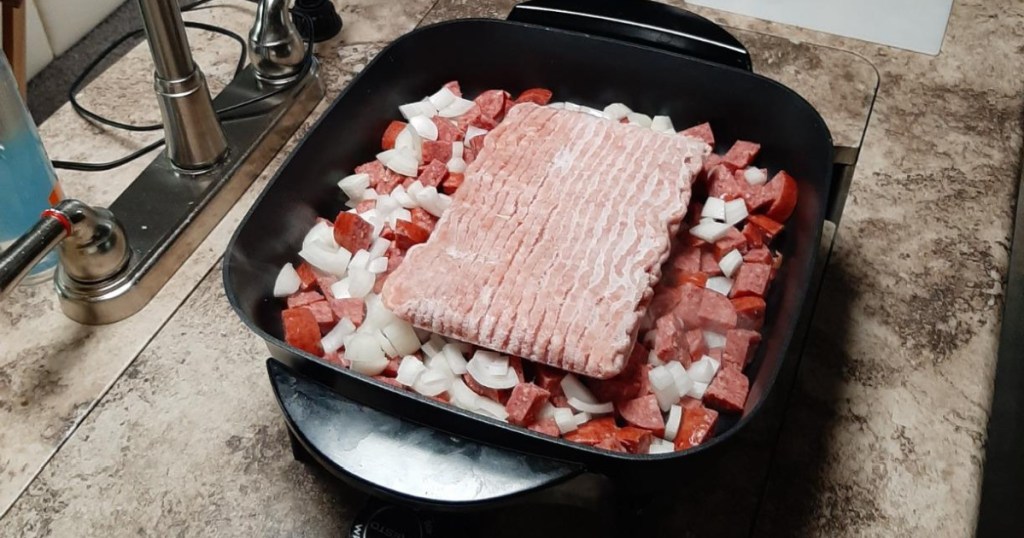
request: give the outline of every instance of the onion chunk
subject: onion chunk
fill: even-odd
[[[301,285],[301,279],[291,263],[286,263],[279,272],[275,282],[273,292],[274,296],[279,298],[286,297],[298,291]]]

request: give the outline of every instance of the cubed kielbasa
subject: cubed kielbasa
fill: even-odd
[[[711,331],[723,334],[729,330],[736,327],[737,319],[736,313],[734,307],[727,297],[717,292],[710,290],[704,290],[698,314],[699,322],[698,326]]]
[[[655,395],[651,394],[627,400],[617,402],[615,406],[618,413],[622,418],[632,425],[654,431],[659,434],[664,431],[665,424],[662,413]]]
[[[737,140],[722,158],[722,162],[734,169],[743,169],[750,165],[756,157],[760,149],[760,144],[742,140]]]
[[[439,161],[435,155],[423,169],[417,178],[420,183],[426,187],[436,187],[442,183],[445,177],[448,172],[446,162]],[[448,152],[450,155],[450,147]]]
[[[652,432],[646,429],[638,428],[630,426],[625,426],[617,430],[615,434],[615,438],[627,452],[635,454],[647,454],[653,438]]]
[[[737,328],[758,331],[763,325],[766,308],[766,304],[763,298],[755,296],[747,296],[731,299],[731,301],[737,313]]]
[[[726,332],[726,344],[723,354],[723,358],[724,362],[732,365],[741,371],[751,359],[756,348],[761,339],[760,333],[754,330],[738,329],[733,329]]]
[[[691,361],[682,324],[674,314],[670,313],[658,318],[655,323],[654,352],[663,361],[676,360],[682,362],[684,366],[689,366]]]
[[[679,134],[693,137],[702,140],[713,148],[715,143],[713,132],[709,122],[705,122],[691,127],[679,132]]]
[[[506,404],[506,409],[509,423],[519,425],[526,425],[533,422],[537,414],[550,397],[550,392],[531,383],[519,383],[514,387]]]
[[[744,263],[740,267],[736,275],[730,295],[732,297],[756,296],[763,297],[766,293],[771,274],[771,266],[765,264],[749,263]]]
[[[365,316],[365,303],[363,299],[359,298],[344,298],[342,299],[334,299],[330,301],[330,306],[334,313],[338,319],[349,319],[357,328],[361,325]]]
[[[561,433],[555,420],[551,418],[540,420],[535,422],[527,427],[531,430],[554,437],[560,437]]]
[[[742,412],[749,389],[749,381],[745,375],[733,366],[723,364],[705,393],[702,401],[710,407],[717,409],[723,412],[736,413]]]
[[[356,214],[345,212],[340,212],[337,216],[334,222],[334,239],[336,243],[353,254],[362,249],[369,249],[374,237],[373,238],[374,226]]]
[[[683,322],[684,327],[701,327],[699,314],[701,305],[705,290],[691,283],[687,283],[679,287],[680,293],[680,298],[679,302],[673,311],[673,315]]]
[[[282,322],[286,341],[289,345],[312,354],[319,356],[323,354],[323,349],[321,345],[321,334],[319,326],[313,314],[308,308],[300,307],[282,310]]]
[[[324,296],[318,292],[314,291],[309,291],[305,292],[298,292],[291,295],[287,298],[287,308],[293,308],[300,307],[312,303],[324,300]]]
[[[326,334],[335,324],[337,319],[327,300],[322,300],[305,305],[300,308],[306,308],[312,312],[318,324],[321,334]]]
[[[674,440],[675,450],[683,450],[700,444],[712,434],[718,417],[718,412],[705,407],[696,400],[692,400],[693,404],[684,405],[681,423]]]

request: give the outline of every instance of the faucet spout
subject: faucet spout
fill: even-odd
[[[304,44],[291,18],[289,11],[289,0],[260,0],[257,9],[256,19],[249,35],[249,56],[257,76],[261,79],[269,82],[280,83],[291,81],[300,74],[306,61]]]

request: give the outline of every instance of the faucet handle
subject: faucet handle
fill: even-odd
[[[301,73],[305,60],[305,47],[300,35],[291,18],[288,7],[289,0],[259,0],[255,22],[249,34],[249,56],[257,77],[271,83],[288,83]]]

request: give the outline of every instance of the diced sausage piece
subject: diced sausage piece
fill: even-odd
[[[771,241],[776,235],[782,231],[783,225],[774,220],[762,215],[750,215],[747,220],[759,229],[767,241]]]
[[[358,328],[364,320],[365,316],[365,303],[363,299],[359,298],[344,298],[342,299],[334,299],[329,302],[331,309],[339,320],[344,319],[348,319]]]
[[[698,400],[689,399],[693,403],[684,404],[681,423],[674,441],[675,450],[682,450],[699,445],[712,434],[718,417],[718,412],[703,406]]]
[[[748,248],[751,249],[757,249],[763,247],[764,243],[764,238],[762,233],[759,228],[748,222],[743,227],[742,233],[747,240]]]
[[[646,454],[648,451],[653,438],[652,432],[648,430],[629,426],[618,429],[615,435],[618,442],[624,447],[627,452],[637,454]]]
[[[708,406],[723,412],[737,413],[742,412],[749,389],[749,380],[737,369],[727,365],[723,365],[704,394],[703,401]]]
[[[420,207],[410,209],[411,218],[413,223],[429,232],[432,232],[438,220],[439,219]]]
[[[685,337],[687,344],[688,351],[691,357],[697,359],[704,355],[707,351],[706,343],[701,329],[694,329],[686,332]]]
[[[664,361],[676,360],[688,367],[692,361],[686,344],[684,328],[681,321],[673,314],[669,313],[657,319],[655,323],[655,331],[654,351],[658,358]]]
[[[679,134],[693,137],[702,140],[713,148],[715,143],[713,132],[709,123],[706,122],[701,124],[693,126],[682,131]]]
[[[312,354],[319,356],[323,354],[323,349],[321,345],[321,332],[313,313],[307,308],[301,307],[297,308],[290,308],[282,311],[282,322],[286,341],[289,345]]]
[[[424,163],[430,163],[433,161],[438,161],[444,164],[451,160],[452,154],[452,146],[451,142],[424,140],[421,146],[421,158]]]
[[[680,301],[673,311],[673,314],[683,323],[684,327],[700,327],[700,319],[699,314],[705,290],[695,285],[687,283],[679,287],[680,293]]]
[[[373,239],[373,225],[366,221],[358,215],[345,212],[340,212],[334,222],[334,239],[336,243],[353,254],[362,249],[369,249]]]
[[[509,94],[502,90],[488,90],[481,93],[474,101],[480,108],[482,118],[493,121],[493,125],[486,127],[479,125],[481,128],[490,129],[504,118],[505,101],[509,98]]]
[[[287,298],[287,308],[294,308],[304,306],[315,302],[322,301],[325,299],[323,295],[315,291],[310,291],[306,292],[298,292],[293,294]]]
[[[736,327],[737,317],[734,307],[728,298],[717,292],[710,290],[704,290],[698,315],[699,319],[699,326],[707,330],[723,334],[729,330]]]
[[[534,373],[533,383],[552,394],[555,394],[560,387],[561,380],[565,376],[565,372],[561,370],[541,364],[537,364]]]
[[[528,102],[543,106],[548,104],[553,94],[550,90],[543,88],[532,88],[524,91],[514,100],[516,104]]]
[[[671,267],[682,273],[696,273],[701,272],[701,249],[696,247],[683,247],[677,255],[672,258],[671,263]]]
[[[481,113],[481,109],[475,102],[470,109],[466,113],[456,118],[457,125],[461,132],[465,133],[469,126],[478,124]]]
[[[715,153],[712,153],[705,158],[702,169],[705,181],[709,180],[708,176],[712,171],[722,163],[722,156]]]
[[[449,143],[462,139],[462,133],[456,125],[451,120],[438,116],[430,118],[437,128],[438,132],[437,141]]]
[[[355,208],[356,212],[360,214],[376,208],[376,199],[368,199],[362,201],[357,204]]]
[[[756,331],[744,329],[734,329],[726,332],[726,344],[723,354],[723,359],[726,363],[731,364],[741,371],[751,359],[756,348],[761,339],[760,333]]]
[[[358,166],[353,170],[357,174],[367,174],[369,177],[369,187],[374,188],[386,177],[386,169],[381,162],[377,160],[374,160]]]
[[[680,286],[684,284],[689,283],[699,287],[705,287],[708,279],[708,274],[701,272],[695,273],[688,273],[671,275],[676,286]]]
[[[722,275],[722,271],[717,259],[712,249],[707,250],[702,250],[701,259],[701,272],[702,272],[710,276]]]
[[[717,348],[713,349],[710,349],[706,354],[717,361],[721,364],[723,361],[723,352],[724,348]]]
[[[746,253],[748,249],[747,244],[747,238],[737,229],[733,227],[728,230],[728,234],[715,242],[713,249],[714,257],[719,260],[734,249],[739,251],[741,254]]]
[[[771,180],[764,185],[766,191],[770,193],[771,199],[769,206],[765,215],[779,223],[785,222],[791,215],[796,205],[798,188],[796,182],[788,173],[780,170]]]
[[[458,97],[462,97],[462,93],[459,82],[456,79],[445,84],[443,87],[446,88]]]
[[[441,184],[448,172],[445,162],[434,159],[427,164],[420,173],[417,179],[423,186],[428,187],[432,186],[436,187]]]
[[[743,263],[740,267],[736,274],[730,296],[733,297],[756,296],[763,297],[767,289],[770,277],[771,270],[771,266],[765,264],[747,263]]]
[[[455,193],[462,184],[464,180],[464,174],[460,173],[449,173],[447,177],[442,184],[442,189],[445,194],[451,195]]]
[[[737,328],[741,329],[756,330],[760,330],[763,325],[766,308],[766,304],[763,298],[755,296],[738,297],[731,300],[737,313]]]
[[[593,446],[610,437],[614,437],[617,427],[613,417],[608,416],[597,418],[580,425],[576,430],[565,434],[564,438],[571,441]]]
[[[402,359],[399,357],[394,357],[389,359],[387,365],[380,375],[392,378],[397,376],[398,370]]]
[[[648,307],[648,311],[652,317],[656,319],[672,311],[680,301],[680,288],[675,286],[667,286],[658,284],[654,289],[654,294],[650,304]]]
[[[321,334],[325,334],[333,327],[337,319],[327,300],[310,303],[302,307],[309,310],[313,315],[318,324]]]
[[[323,358],[326,362],[338,365],[344,368],[349,368],[351,364],[344,356],[340,351],[335,351],[324,355]]]
[[[396,222],[395,234],[396,233],[395,241],[399,248],[406,250],[412,246],[418,244],[425,242],[429,237],[429,231],[411,222],[399,219]]]
[[[749,250],[743,257],[744,262],[749,263],[772,264],[772,257],[770,251],[764,247],[760,247]]]
[[[619,415],[626,421],[635,426],[653,431],[658,434],[664,431],[665,426],[663,416],[655,395],[651,394],[627,400],[617,402],[615,407]]]
[[[325,299],[329,300],[334,299],[333,293],[331,291],[331,287],[339,280],[331,274],[318,274],[316,279],[317,283],[317,287],[321,293],[325,296]]]
[[[533,422],[537,414],[550,397],[550,392],[531,383],[520,383],[513,388],[505,407],[508,414],[508,422],[514,424],[522,426]]]
[[[390,122],[382,137],[382,149],[386,150],[395,148],[395,142],[398,136],[405,128],[407,124],[404,122],[395,120]]]
[[[498,389],[487,388],[479,384],[470,374],[467,373],[463,375],[463,380],[468,387],[479,395],[498,402],[501,398],[501,395]]]
[[[597,443],[594,447],[616,452],[627,452],[627,449],[617,437],[617,431],[615,435],[606,438]]]
[[[555,420],[551,418],[538,421],[532,424],[528,427],[531,430],[553,437],[560,437],[561,433]]]
[[[760,149],[760,144],[741,140],[737,140],[734,144],[722,158],[723,163],[735,169],[740,169],[745,168],[751,164],[756,157]]]
[[[608,379],[602,380],[591,378],[584,378],[585,383],[598,400],[604,402],[630,399],[647,393],[647,371],[644,367],[648,357],[648,350],[642,343],[636,343],[632,349],[630,357],[624,370],[618,375]]]
[[[306,262],[302,262],[296,267],[296,271],[300,279],[300,291],[309,291],[317,281],[317,274],[312,266]]]
[[[722,198],[726,200],[731,200],[741,198],[746,191],[748,186],[745,181],[738,180],[731,169],[724,165],[720,165],[708,172],[708,190],[709,196]]]

